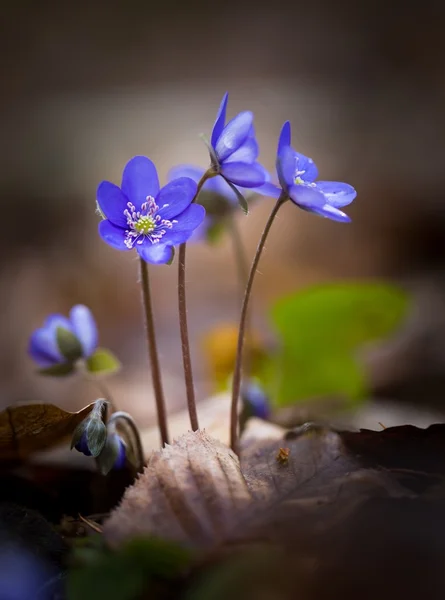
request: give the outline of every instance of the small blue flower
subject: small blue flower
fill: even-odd
[[[228,96],[227,92],[222,100],[212,132],[210,153],[213,167],[217,173],[232,184],[246,188],[252,188],[260,186],[267,180],[267,173],[263,166],[256,161],[259,153],[258,143],[255,138],[255,132],[253,124],[253,113],[249,111],[243,111],[225,125]]]
[[[105,180],[98,186],[97,197],[99,207],[105,218],[99,225],[99,233],[106,243],[119,250],[130,250],[134,248],[145,262],[158,264],[169,263],[173,257],[173,246],[186,242],[205,218],[205,211],[203,207],[192,202],[196,194],[197,188],[196,182],[186,177],[175,179],[160,189],[156,168],[151,160],[142,156],[136,156],[129,161],[124,169],[121,187]]]
[[[77,358],[87,358],[93,354],[97,346],[98,336],[98,332],[94,318],[90,310],[85,305],[76,305],[71,309],[69,318],[59,314],[54,314],[48,317],[43,327],[38,329],[32,334],[29,344],[29,354],[38,365],[43,368],[51,367],[69,362],[59,346],[58,339],[58,330],[59,328],[70,334],[77,343],[79,350]]]
[[[271,414],[271,410],[268,397],[262,387],[256,381],[252,379],[242,386],[241,396],[244,409],[248,415],[245,416],[253,416],[265,420],[269,419]]]
[[[279,138],[276,163],[277,174],[281,188],[267,182],[263,187],[263,193],[277,198],[284,192],[289,199],[302,209],[336,221],[348,222],[352,219],[338,209],[351,203],[355,198],[357,194],[355,190],[351,185],[339,182],[317,181],[318,170],[313,160],[295,151],[291,146],[291,130],[290,123],[286,122],[283,126]]]

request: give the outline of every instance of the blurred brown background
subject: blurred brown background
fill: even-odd
[[[0,197],[3,222],[0,240],[1,322],[1,406],[20,401],[50,401],[73,409],[93,400],[96,392],[75,379],[54,382],[37,377],[26,353],[27,338],[49,312],[67,312],[73,303],[87,303],[98,317],[102,344],[110,347],[122,358],[126,369],[109,383],[121,405],[146,424],[153,416],[137,282],[137,260],[103,245],[96,232],[95,189],[102,178],[119,182],[123,166],[132,155],[146,154],[156,162],[163,181],[169,168],[181,161],[207,165],[207,152],[197,135],[210,132],[222,94],[230,91],[229,115],[246,108],[254,110],[263,163],[272,169],[277,136],[283,120],[292,120],[295,147],[316,159],[322,178],[348,181],[358,189],[358,198],[350,208],[352,225],[335,224],[287,206],[275,224],[257,279],[255,307],[257,326],[265,328],[264,310],[275,297],[309,283],[344,278],[391,277],[408,285],[420,300],[407,333],[376,359],[373,369],[377,389],[396,398],[435,403],[443,401],[445,359],[445,242],[445,103],[445,5],[441,2],[329,2],[178,2],[5,2],[2,13],[2,60]],[[199,245],[189,249],[188,300],[199,398],[204,398],[210,389],[199,340],[210,325],[237,318],[239,305],[229,241],[214,250]],[[169,407],[184,405],[175,292],[176,266],[152,268],[158,328]],[[238,216],[248,250],[252,253],[271,204],[266,198],[246,217]]]

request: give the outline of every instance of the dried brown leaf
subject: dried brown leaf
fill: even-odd
[[[0,413],[0,461],[25,459],[33,453],[53,446],[72,433],[75,428],[92,410],[94,402],[76,413],[67,412],[54,405],[48,404],[35,404],[11,406]]]
[[[119,507],[114,510],[104,526],[104,534],[112,546],[132,537],[142,535],[153,535],[191,545],[208,546],[227,537],[239,521],[240,516],[251,503],[251,496],[240,470],[239,462],[235,454],[225,446],[202,431],[186,433],[172,444],[153,454],[144,472],[126,492]]]
[[[125,494],[121,504],[112,514],[104,528],[105,535],[112,545],[138,535],[150,534],[201,547],[208,547],[229,540],[234,543],[262,540],[292,546],[293,540],[311,539],[346,520],[365,503],[373,499],[412,499],[434,486],[443,486],[444,478],[440,472],[411,471],[397,466],[387,468],[382,459],[385,447],[394,450],[394,444],[402,438],[404,451],[415,457],[417,467],[421,465],[420,453],[426,461],[429,454],[440,451],[439,429],[419,430],[415,428],[402,428],[398,431],[368,432],[337,432],[327,428],[308,424],[282,437],[276,429],[271,430],[271,439],[251,437],[245,442],[241,465],[229,449],[203,432],[188,433],[163,450],[153,455],[143,475]],[[372,462],[373,452],[377,447],[379,460]]]

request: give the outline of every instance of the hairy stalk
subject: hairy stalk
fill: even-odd
[[[197,431],[199,428],[195,397],[189,340],[187,319],[186,296],[185,278],[186,256],[186,243],[179,245],[178,262],[178,305],[181,343],[183,362],[184,375],[186,390],[187,403],[191,427],[193,431]],[[197,191],[192,202],[195,202],[205,182],[211,177],[217,175],[212,168],[204,173],[198,184]]]
[[[241,312],[238,337],[237,352],[233,380],[230,425],[230,444],[233,451],[238,454],[238,402],[240,391],[242,372],[242,360],[249,302],[255,275],[270,229],[277,214],[283,203],[287,200],[287,196],[281,196],[277,201],[269,217],[262,234],[253,260],[247,281]]]
[[[154,324],[149,278],[148,264],[141,258],[140,261],[141,283],[146,332],[148,345],[151,373],[157,411],[157,416],[162,445],[169,443],[166,409],[161,376]]]
[[[137,464],[137,472],[142,473],[145,461],[143,449],[139,431],[132,416],[128,413],[121,411],[119,411],[112,414],[108,422],[108,426],[113,423],[124,422],[131,435],[131,440]]]

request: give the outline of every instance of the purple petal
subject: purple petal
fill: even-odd
[[[155,198],[159,192],[159,181],[155,165],[151,160],[143,156],[136,156],[129,161],[124,169],[121,188],[123,192],[134,205],[138,211],[148,196]]]
[[[205,171],[205,169],[191,165],[179,165],[172,168],[168,173],[168,180],[171,181],[183,177],[188,177],[197,182],[200,180]]]
[[[47,367],[64,361],[57,347],[55,333],[45,328],[39,328],[32,335],[29,342],[28,351],[32,359],[41,367]]]
[[[214,149],[217,142],[224,128],[226,117],[226,112],[228,100],[228,93],[226,92],[221,102],[217,115],[215,123],[213,127],[211,138],[211,145]]]
[[[280,196],[282,191],[280,187],[270,182],[266,182],[266,183],[259,187],[254,189],[255,192],[266,197],[277,198]]]
[[[167,230],[166,234],[162,239],[163,242],[174,245],[183,243],[189,239],[195,229],[204,221],[205,215],[205,211],[204,207],[198,204],[192,204],[182,213],[176,217],[178,222],[173,225],[172,229]]]
[[[106,218],[116,225],[126,227],[126,218],[123,213],[127,206],[128,200],[119,187],[112,183],[104,180],[98,187],[97,192],[97,200],[100,207]]]
[[[276,164],[276,170],[280,184],[285,191],[295,183],[295,176],[297,160],[296,153],[290,146],[284,146],[277,155]]]
[[[249,111],[245,111],[240,113],[229,122],[223,130],[216,143],[215,150],[219,161],[222,162],[242,146],[249,134],[253,120],[253,113]]]
[[[236,162],[253,163],[256,159],[258,157],[259,151],[258,143],[254,137],[248,137],[244,143],[234,152],[226,159],[225,164],[232,162]]]
[[[295,152],[296,160],[296,170],[295,177],[300,177],[304,182],[311,183],[317,179],[318,175],[318,171],[317,167],[312,159],[302,154]]]
[[[318,181],[316,184],[317,189],[320,189],[324,194],[326,198],[326,202],[333,207],[342,207],[348,205],[356,198],[357,192],[351,185],[340,182]]]
[[[165,219],[171,220],[184,211],[192,203],[197,191],[197,184],[193,179],[186,177],[182,177],[172,181],[161,189],[155,201],[159,207],[158,215]]]
[[[277,154],[280,154],[283,148],[287,146],[291,146],[291,126],[289,121],[288,121],[283,124],[280,134],[278,144]]]
[[[322,207],[311,209],[313,213],[326,218],[340,222],[351,222],[351,218],[341,211],[334,207],[328,204],[326,204]]]
[[[158,264],[165,264],[170,262],[173,256],[173,246],[161,243],[153,244],[146,240],[146,243],[136,247],[138,253],[142,259],[149,263]]]
[[[210,179],[204,184],[203,189],[208,192],[216,194],[221,196],[225,198],[230,202],[237,205],[238,203],[237,197],[235,193],[223,177],[217,176]],[[199,201],[199,195],[198,198]]]
[[[288,188],[288,193],[291,200],[305,209],[309,209],[322,208],[327,203],[323,193],[314,187],[306,185],[295,185]]]
[[[70,318],[73,331],[80,342],[82,347],[84,357],[88,357],[93,353],[97,346],[98,338],[98,333],[96,323],[92,314],[89,308],[83,305],[75,305],[70,312]]]
[[[114,248],[120,250],[125,251],[130,249],[124,244],[125,235],[125,231],[123,228],[117,227],[107,220],[104,220],[99,223],[99,233],[103,240],[108,244]]]
[[[221,169],[221,174],[228,180],[234,184],[242,187],[249,188],[260,186],[266,182],[267,172],[259,163],[248,164],[239,162],[241,163],[225,163]]]

